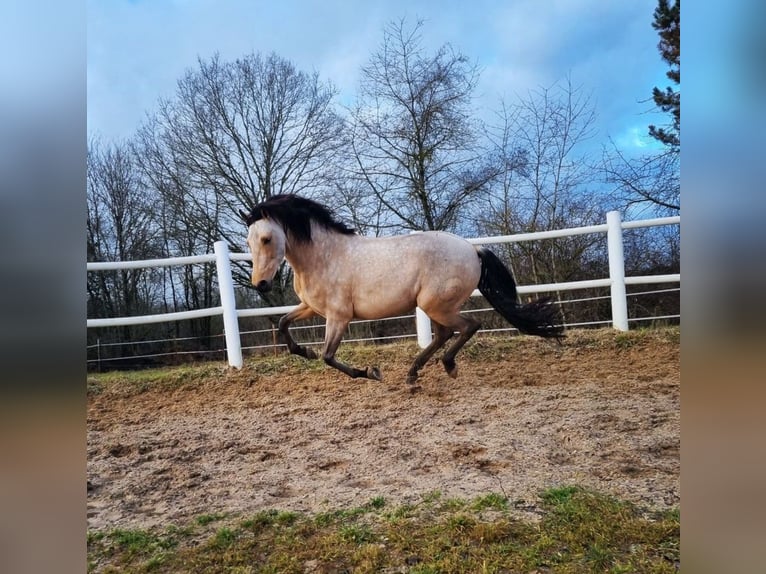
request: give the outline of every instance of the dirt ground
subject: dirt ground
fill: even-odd
[[[434,360],[422,372],[419,391],[411,392],[403,381],[415,344],[373,347],[349,356],[381,365],[384,381],[352,380],[322,365],[302,366],[296,357],[262,368],[255,357],[239,372],[218,365],[192,384],[162,385],[129,392],[117,382],[106,384],[88,398],[88,526],[94,529],[179,525],[200,514],[224,512],[247,515],[267,508],[316,512],[361,505],[380,495],[391,505],[417,502],[426,493],[439,490],[444,497],[470,498],[493,491],[506,495],[519,515],[536,516],[540,490],[559,485],[574,484],[590,487],[655,510],[679,506],[680,465],[680,337],[677,329],[619,335],[610,330],[572,333],[562,346],[527,337],[508,340],[478,339],[458,356],[459,377],[451,380]]]

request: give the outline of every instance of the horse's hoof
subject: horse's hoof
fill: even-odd
[[[367,370],[367,378],[373,380],[382,381],[382,376],[379,368],[377,367],[368,367]]]
[[[415,384],[418,378],[418,377],[417,373],[416,375],[408,375],[406,379],[406,384],[411,386]]]
[[[456,378],[458,373],[456,364],[454,360],[442,360],[443,365],[446,372],[451,378]]]
[[[309,348],[305,348],[305,357],[310,360],[315,360],[319,358],[319,357],[316,352]]]

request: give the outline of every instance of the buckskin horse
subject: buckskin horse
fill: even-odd
[[[252,257],[252,283],[260,293],[271,291],[274,275],[285,258],[294,272],[294,288],[300,300],[298,306],[279,320],[279,330],[290,352],[312,360],[318,358],[314,351],[296,342],[288,331],[291,323],[319,315],[327,320],[322,360],[350,377],[382,380],[379,367],[355,368],[336,359],[335,354],[351,319],[380,319],[410,312],[417,306],[431,319],[434,330],[432,342],[417,355],[407,375],[407,383],[415,384],[419,371],[435,353],[457,333],[458,337],[445,351],[441,360],[449,376],[457,377],[456,354],[481,326],[477,320],[460,314],[462,306],[477,287],[491,305],[510,323],[522,333],[559,339],[563,332],[553,303],[545,297],[523,305],[517,302],[516,284],[512,275],[495,254],[486,248],[478,247],[451,233],[436,231],[389,237],[363,237],[337,219],[328,208],[312,200],[295,195],[275,195],[252,208],[251,213],[239,212],[248,227],[247,241]]]

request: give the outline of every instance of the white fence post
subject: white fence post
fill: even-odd
[[[628,320],[627,301],[625,281],[625,272],[621,214],[617,211],[609,211],[607,215],[607,232],[609,267],[609,271],[611,283],[611,300],[613,328],[622,331],[628,331]]]
[[[222,308],[228,361],[229,365],[239,369],[243,366],[240,337],[229,254],[227,243],[223,241],[217,241],[214,245],[219,288]]]
[[[420,348],[425,348],[432,342],[432,328],[430,319],[423,310],[418,307],[416,309],[416,327],[418,344]]]
[[[432,328],[430,318],[418,307],[416,307],[416,329],[418,345],[422,349],[426,348],[432,341]],[[422,231],[416,230],[409,233],[412,234],[422,233]]]

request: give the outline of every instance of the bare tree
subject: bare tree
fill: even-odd
[[[589,224],[603,217],[603,206],[596,192],[590,186],[595,179],[595,170],[582,150],[583,146],[594,134],[595,110],[589,97],[567,79],[566,82],[533,91],[512,106],[503,105],[499,114],[500,124],[495,127],[493,141],[501,156],[506,158],[506,170],[492,188],[491,201],[488,207],[492,216],[482,221],[485,229],[499,233],[521,233],[551,230],[569,226]],[[548,242],[521,244],[520,249],[528,251],[530,279],[536,281],[565,280],[569,273],[561,266],[564,262],[555,256],[555,250],[545,254],[540,250]],[[512,164],[508,158],[521,158]],[[545,249],[552,250],[552,245],[548,244]]]
[[[217,55],[208,61],[200,60],[197,69],[188,71],[178,83],[175,99],[160,101],[159,111],[140,128],[137,139],[142,168],[167,203],[172,204],[173,218],[211,246],[213,241],[223,239],[236,249],[244,245],[244,232],[237,212],[278,193],[298,193],[315,196],[328,191],[335,174],[334,155],[343,144],[344,123],[333,107],[334,86],[320,81],[318,75],[300,72],[289,62],[274,54],[264,57],[257,53],[231,62],[222,61]],[[235,276],[238,284],[249,285],[249,272],[241,266]]]
[[[112,144],[104,147],[95,139],[89,143],[87,159],[87,261],[123,261],[156,257],[159,253],[152,207],[153,202],[139,175],[130,147],[126,144]],[[159,298],[151,273],[145,269],[92,273],[87,276],[88,314],[93,317],[123,316],[139,314],[152,308]],[[127,337],[130,329],[126,327],[122,331]]]
[[[153,127],[141,130],[142,136],[159,137],[180,168],[184,169],[192,187],[212,191],[222,206],[232,213],[279,193],[309,193],[324,185],[330,172],[332,154],[342,141],[343,123],[332,107],[335,90],[330,84],[320,82],[317,74],[306,74],[295,69],[291,63],[274,54],[265,58],[257,53],[231,62],[222,62],[217,55],[209,61],[200,60],[198,69],[187,72],[179,82],[175,99],[162,101]]]
[[[604,151],[603,168],[606,182],[614,186],[614,196],[626,210],[634,212],[638,210],[664,215],[676,215],[680,210],[680,128],[681,96],[679,88],[667,87],[663,90],[655,86],[652,91],[652,100],[659,110],[668,114],[670,122],[663,126],[648,125],[648,135],[663,145],[662,151],[644,154],[637,157],[627,155],[611,141],[611,149]],[[662,58],[670,68],[665,76],[676,86],[680,85],[680,0],[658,0],[652,25],[659,35],[658,49]]]
[[[613,187],[612,196],[627,211],[638,214],[648,211],[654,214],[667,215],[676,215],[680,210],[680,154],[677,148],[671,147],[654,154],[647,154],[636,157],[629,157],[612,142],[611,149],[604,151],[602,165],[604,180]]]
[[[498,124],[489,130],[488,136],[505,171],[494,182],[476,224],[478,232],[489,235],[537,232],[591,224],[602,220],[604,205],[597,193],[591,186],[596,173],[582,147],[594,134],[595,110],[590,98],[568,80],[548,88],[539,88],[511,105],[503,104],[498,114]],[[522,282],[545,283],[582,279],[586,260],[590,258],[599,239],[592,236],[574,236],[566,238],[509,244],[505,249],[506,259]]]
[[[217,239],[220,216],[220,203],[212,191],[194,185],[194,175],[189,172],[182,159],[177,155],[163,136],[162,128],[155,120],[143,125],[134,144],[138,163],[146,180],[156,191],[160,200],[155,207],[157,220],[161,223],[160,236],[165,257],[186,256],[212,252]],[[212,305],[214,293],[214,275],[210,266],[184,266],[178,269],[169,270],[165,278],[165,292],[172,300],[172,310],[194,309]],[[200,330],[205,331],[206,327],[201,325]]]
[[[478,68],[447,44],[432,54],[427,54],[420,36],[422,21],[409,30],[403,20],[385,27],[382,45],[362,70],[358,102],[353,112],[354,127],[352,136],[358,176],[393,218],[387,223],[395,227],[414,230],[454,229],[461,210],[497,173],[493,166],[488,166],[476,144],[477,127],[470,116],[471,97],[478,78]]]

